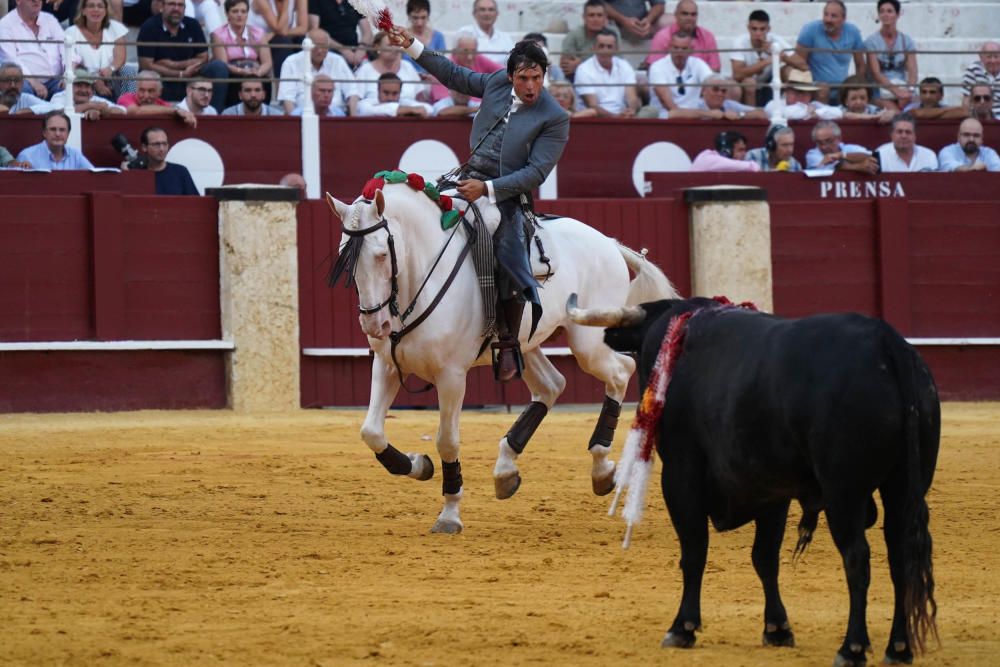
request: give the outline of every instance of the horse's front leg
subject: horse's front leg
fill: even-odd
[[[363,440],[375,454],[378,461],[393,475],[405,475],[421,481],[430,479],[434,472],[433,462],[427,455],[416,453],[402,453],[388,442],[384,429],[387,412],[400,388],[400,382],[394,366],[386,362],[376,353],[373,361],[371,390],[369,408],[362,426],[361,435]]]
[[[466,389],[466,371],[462,369],[448,369],[441,372],[436,379],[436,385],[440,408],[440,419],[437,437],[437,447],[442,463],[442,491],[444,498],[444,506],[431,530],[434,533],[456,534],[463,530],[463,524],[460,517],[460,505],[463,483],[459,459],[460,439],[459,422]]]
[[[523,377],[532,394],[532,400],[500,442],[498,456],[494,470],[495,493],[498,499],[510,498],[519,488],[521,480],[516,460],[548,412],[564,389],[566,384],[565,379],[538,347],[524,353],[525,366]]]

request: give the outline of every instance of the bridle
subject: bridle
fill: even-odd
[[[388,306],[391,315],[399,318],[404,328],[389,333],[391,356],[402,387],[411,393],[422,393],[434,386],[428,383],[423,389],[415,390],[407,389],[396,355],[396,349],[402,338],[418,327],[435,309],[453,282],[476,240],[475,228],[463,217],[461,226],[465,227],[467,240],[444,284],[424,311],[410,325],[406,323],[427,283],[455,235],[460,225],[455,225],[406,309],[400,313],[398,301],[398,265],[393,236],[384,215],[380,215],[379,223],[361,230],[348,228],[346,222],[342,223],[342,232],[351,239],[341,248],[339,257],[330,274],[328,283],[332,288],[343,273],[347,273],[345,287],[357,286],[355,275],[358,260],[365,236],[382,229],[386,231],[391,266],[390,293],[386,300],[374,306],[365,307],[359,303],[358,311],[362,314],[371,315]],[[478,207],[471,206],[475,215],[479,215]],[[371,200],[361,199],[369,205]]]
[[[337,269],[344,258],[348,275],[346,286],[350,287],[352,283],[356,286],[355,274],[358,256],[364,237],[381,229],[385,229],[391,265],[390,294],[384,301],[374,306],[366,307],[359,303],[358,309],[361,314],[368,315],[376,313],[388,305],[391,316],[396,316],[400,314],[398,302],[398,266],[393,235],[388,226],[387,220],[382,216],[377,224],[362,230],[350,229],[345,225],[341,225],[343,233],[351,238],[341,252],[330,281],[332,287],[339,276]]]

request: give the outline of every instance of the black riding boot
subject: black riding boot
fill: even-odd
[[[501,326],[498,336],[499,341],[492,346],[495,352],[494,359],[494,372],[497,380],[504,383],[520,377],[524,364],[520,349],[518,337],[525,302],[515,297],[500,302],[502,313]]]

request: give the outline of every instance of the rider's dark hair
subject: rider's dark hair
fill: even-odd
[[[509,76],[513,77],[516,71],[526,68],[530,69],[535,67],[539,67],[544,75],[549,65],[548,59],[540,46],[532,41],[525,40],[517,43],[510,52],[507,63],[507,72]]]

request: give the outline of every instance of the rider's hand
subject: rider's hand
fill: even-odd
[[[404,48],[408,48],[414,42],[414,37],[404,28],[394,25],[388,32],[389,40],[392,45]]]
[[[485,182],[477,179],[467,179],[458,182],[458,191],[466,201],[472,202],[488,194],[488,190]]]

